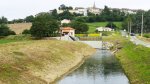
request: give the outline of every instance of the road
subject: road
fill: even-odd
[[[130,36],[130,42],[131,40],[134,44],[138,45],[142,45],[146,47],[149,47],[150,49],[150,43],[143,41],[139,39],[135,36]],[[126,36],[127,37],[128,36],[126,32],[125,31],[121,31],[122,36]]]
[[[150,43],[140,40],[135,36],[131,36],[130,38],[130,42],[131,41],[137,45],[142,45],[146,47],[149,47],[150,49]]]

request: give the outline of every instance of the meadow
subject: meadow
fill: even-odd
[[[11,30],[14,31],[15,31],[16,34],[20,34],[26,29],[30,29],[32,25],[32,23],[15,23],[13,24],[8,24],[8,28],[9,26]]]
[[[109,23],[107,22],[95,22],[93,23],[86,23],[89,27],[88,33],[94,33],[97,27],[104,27]],[[117,29],[121,29],[122,27],[122,22],[112,22],[119,28]]]

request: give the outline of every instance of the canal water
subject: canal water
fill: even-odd
[[[110,51],[104,50],[96,50],[98,51],[94,54],[95,55],[85,61],[80,67],[68,75],[66,76],[55,84],[129,84],[129,80],[128,79],[124,73],[118,61],[115,57],[115,56],[112,55]]]

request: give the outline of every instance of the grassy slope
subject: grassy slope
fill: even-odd
[[[23,32],[23,30],[28,29],[30,29],[32,25],[32,23],[17,23],[13,24],[9,24],[7,25],[11,28],[10,29],[16,32],[16,34],[19,34]]]
[[[88,33],[92,33],[96,31],[94,30],[98,27],[104,27],[109,23],[107,22],[96,22],[94,23],[87,23],[88,27],[89,25],[89,29]],[[114,25],[115,23],[117,27],[120,28],[121,28],[121,22],[114,22]]]
[[[114,43],[119,42],[119,46],[122,46],[123,48],[117,52],[116,56],[120,61],[126,73],[130,80],[131,84],[150,84],[150,48],[147,48],[139,45],[137,46],[132,43],[126,39],[123,38],[118,36],[114,36],[112,37],[108,37],[104,38],[105,41],[109,41]]]
[[[31,40],[31,35],[11,35],[4,38],[1,38],[0,40],[0,44],[4,44],[14,42],[24,41],[27,40]]]
[[[68,71],[71,68],[80,62],[84,57],[92,54],[95,50],[85,44],[76,42],[56,41],[40,40],[42,41],[28,41],[20,42],[5,44],[1,44],[0,47],[0,84],[47,84],[47,82],[51,82],[52,81],[56,78]]]

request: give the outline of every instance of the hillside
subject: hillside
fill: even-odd
[[[57,41],[39,40],[41,41],[28,41],[12,43],[5,44],[1,44],[0,47],[0,84],[48,84],[48,83],[53,81],[58,77],[67,72],[72,68],[82,61],[84,58],[90,55],[95,52],[95,49],[92,48],[85,44],[77,42]]]
[[[11,28],[10,29],[16,32],[16,34],[19,34],[23,32],[23,30],[28,29],[30,29],[32,25],[32,23],[17,23],[13,24],[9,24],[7,25]]]

